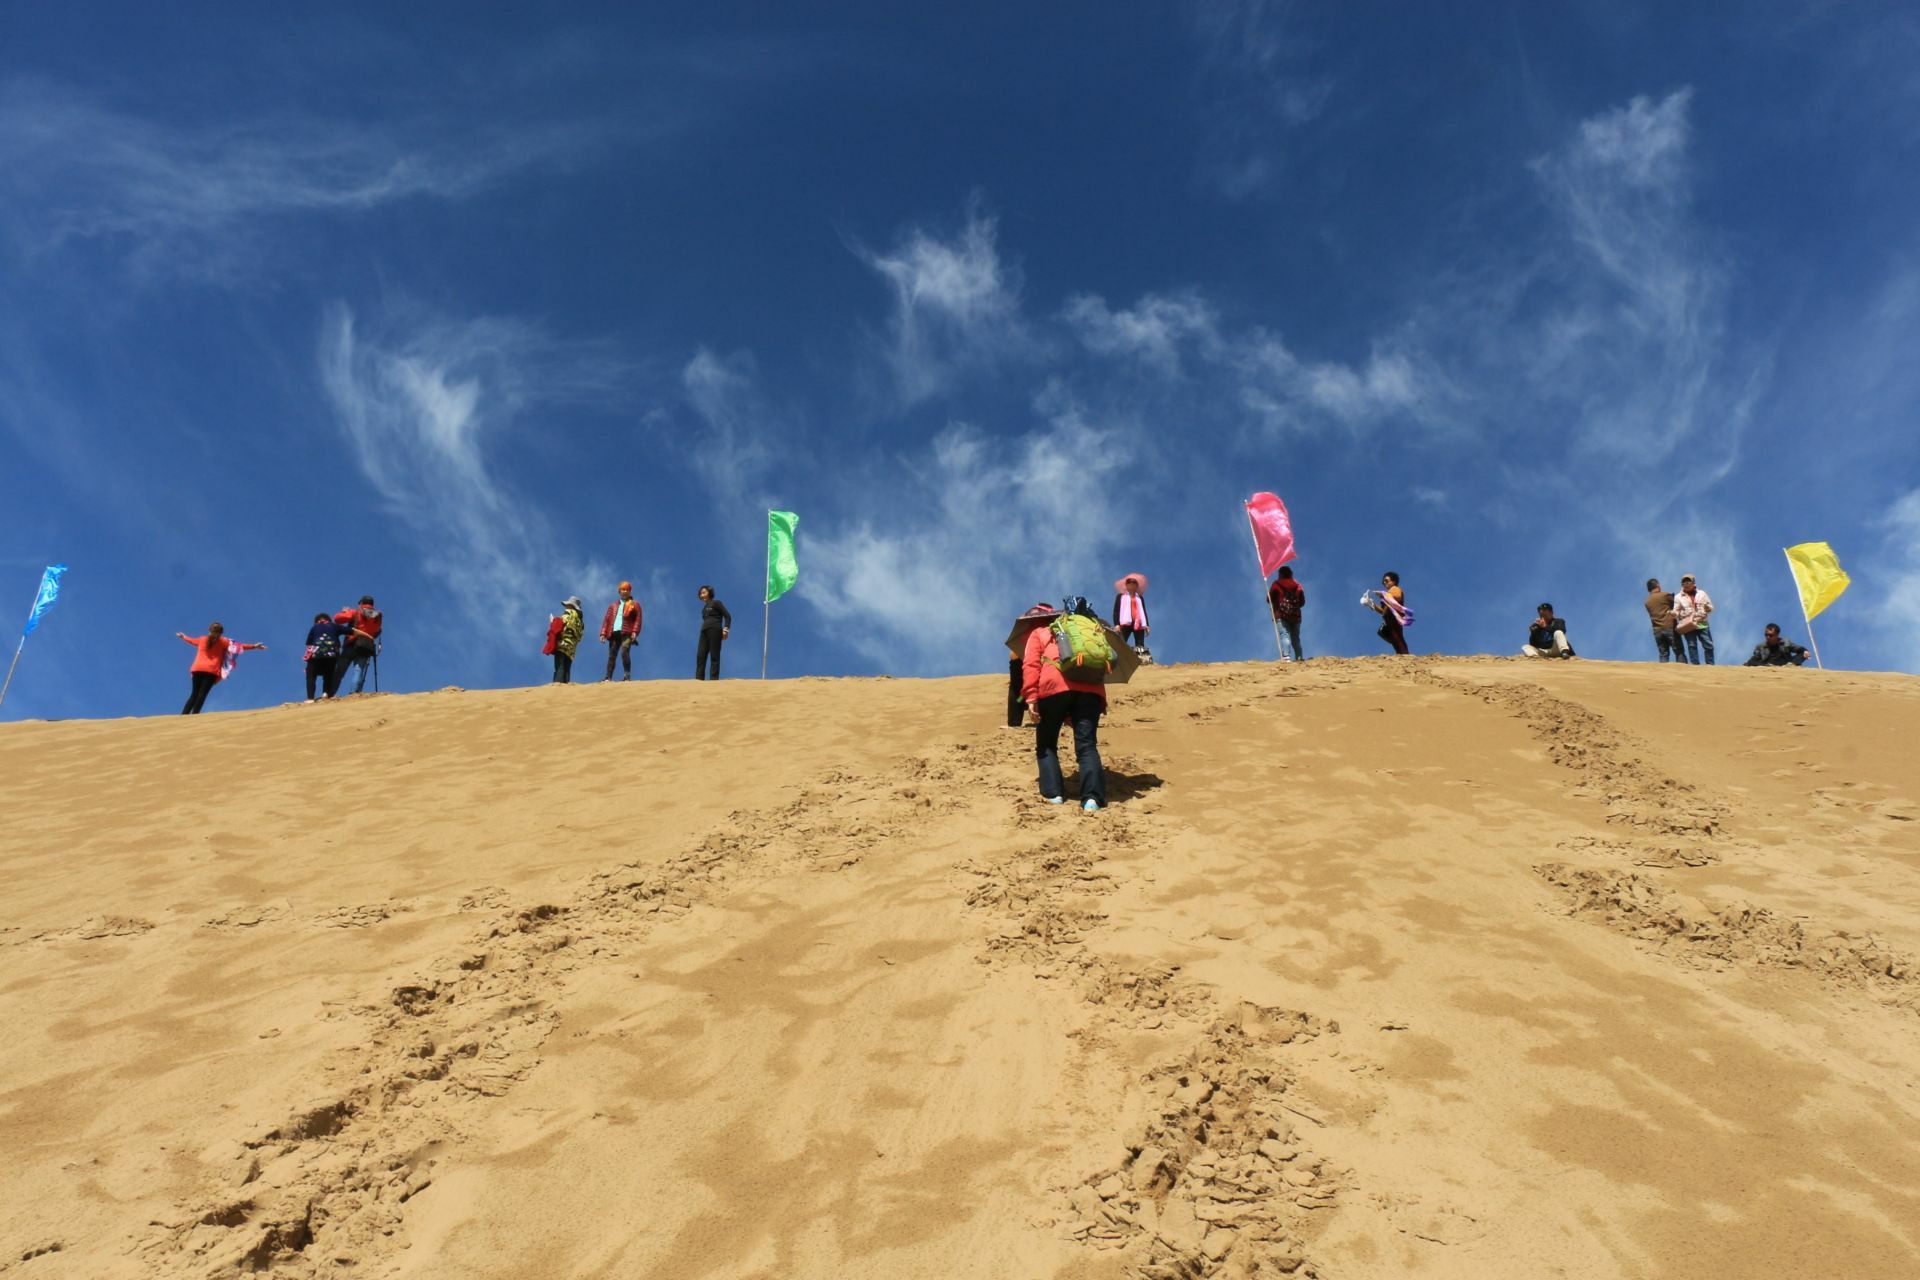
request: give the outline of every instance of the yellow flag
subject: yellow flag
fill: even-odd
[[[1808,542],[1785,549],[1799,592],[1805,616],[1810,620],[1824,610],[1847,589],[1850,579],[1840,566],[1834,551],[1827,542]]]

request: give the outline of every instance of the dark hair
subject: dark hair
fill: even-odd
[[[1774,622],[1769,622],[1766,626],[1765,631],[1779,633],[1781,629],[1778,623]]]
[[[1647,581],[1646,588],[1649,592],[1659,590],[1661,585],[1657,578],[1651,578]]]
[[[224,627],[222,623],[218,621],[214,621],[209,624],[209,632],[218,631],[224,632]]]
[[[1277,577],[1280,579],[1291,580],[1294,578],[1293,572],[1289,566],[1282,566],[1278,571]]]
[[[1554,611],[1551,603],[1543,602],[1537,607],[1538,612],[1542,612],[1552,616]]]
[[[329,620],[330,615],[324,612],[315,614],[314,623],[321,623]]]
[[[698,589],[697,594],[703,594],[711,596],[713,593],[713,588],[709,585],[703,584]]]
[[[1382,576],[1396,586],[1400,585],[1401,580],[1398,572],[1386,571]]]
[[[375,603],[374,597],[369,594],[361,597],[358,603],[367,605],[371,605]]]

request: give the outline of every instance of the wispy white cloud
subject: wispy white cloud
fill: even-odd
[[[319,375],[329,406],[361,470],[393,515],[413,532],[426,570],[450,586],[485,635],[498,635],[501,612],[537,615],[575,583],[611,581],[613,571],[576,553],[532,504],[501,479],[495,457],[501,434],[519,422],[529,408],[604,401],[621,385],[625,372],[618,363],[562,348],[532,326],[492,317],[462,322],[415,314],[387,321],[369,335],[345,306],[334,306],[324,318],[319,345]]]
[[[19,252],[31,259],[80,241],[105,246],[143,273],[233,276],[243,268],[250,229],[264,219],[307,213],[353,214],[404,200],[465,198],[517,171],[567,162],[595,139],[594,129],[520,125],[500,130],[426,122],[380,127],[314,118],[241,119],[216,125],[179,125],[120,111],[38,81],[12,80],[0,86],[0,225]]]
[[[1193,9],[1199,51],[1202,142],[1199,150],[1202,176],[1229,198],[1248,198],[1272,188],[1286,171],[1282,148],[1291,132],[1318,119],[1335,90],[1332,76],[1307,70],[1309,45],[1299,31],[1290,0],[1200,0]]]
[[[884,355],[899,399],[910,405],[949,388],[961,372],[990,368],[1028,350],[1028,335],[1020,304],[1021,278],[1018,269],[1002,262],[998,251],[996,222],[975,203],[970,206],[964,227],[948,238],[917,228],[907,233],[885,252],[854,246],[855,253],[889,284],[893,302]]]
[[[854,648],[887,671],[921,675],[975,670],[1004,632],[1011,612],[1035,599],[1091,591],[1104,561],[1124,535],[1122,522],[1106,518],[1095,495],[1138,458],[1136,433],[1091,419],[1082,408],[1054,391],[1042,394],[1040,424],[1025,434],[998,438],[965,423],[952,423],[892,476],[892,498],[880,513],[842,531],[816,530],[808,540],[805,599],[827,617]],[[958,602],[961,607],[941,610],[942,626],[926,628],[924,609],[902,607],[904,603]]]
[[[773,442],[778,429],[778,417],[760,390],[758,372],[751,353],[737,352],[721,357],[702,346],[681,371],[682,390],[698,421],[697,429],[687,434],[675,433],[676,446],[689,467],[718,495],[745,502],[775,456]]]

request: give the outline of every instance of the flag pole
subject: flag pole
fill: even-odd
[[[3,706],[5,697],[24,648],[25,634],[23,634],[20,640],[4,681],[0,683],[0,706]]]
[[[1815,656],[1817,669],[1825,669],[1820,656],[1810,617],[1806,611],[1804,599],[1800,590],[1798,575],[1793,573],[1793,562],[1787,548],[1783,548],[1783,554],[1789,561],[1790,576],[1794,581],[1796,597],[1801,603],[1803,618],[1809,637],[1810,645]]]
[[[771,535],[769,534],[766,556],[766,575],[763,581],[763,647],[761,679],[766,679],[770,628],[770,601],[767,597],[766,583],[770,583],[771,561]],[[768,516],[770,530],[772,513],[769,509]]]
[[[1243,507],[1248,519],[1250,538],[1254,545],[1256,560],[1256,568],[1263,585],[1263,598],[1266,598],[1267,585],[1264,568],[1260,563],[1259,544],[1250,509]],[[1279,619],[1272,615],[1271,605],[1269,600],[1269,611],[1276,642],[1277,659],[1286,659],[1286,653],[1281,637]]]

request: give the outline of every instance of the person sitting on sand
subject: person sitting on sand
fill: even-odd
[[[1802,666],[1810,654],[1806,648],[1785,640],[1777,623],[1770,622],[1765,626],[1763,643],[1757,645],[1744,666]]]
[[[1572,658],[1576,656],[1566,637],[1567,625],[1564,620],[1556,616],[1552,604],[1542,602],[1537,609],[1537,616],[1531,623],[1528,643],[1522,647],[1521,655],[1531,658]]]
[[[1058,664],[1061,656],[1058,641],[1044,616],[1030,610],[1027,616],[1042,619],[1027,635],[1023,655],[1023,697],[1036,716],[1036,751],[1041,795],[1051,804],[1064,804],[1064,784],[1058,757],[1058,739],[1063,725],[1071,723],[1073,729],[1082,809],[1091,813],[1105,807],[1104,773],[1097,745],[1097,725],[1106,705],[1105,684],[1070,679]],[[1084,597],[1072,597],[1065,612],[1087,619],[1095,627],[1102,625]],[[1062,616],[1061,611],[1049,611],[1054,619]]]
[[[192,682],[190,694],[181,714],[197,714],[201,712],[208,693],[231,672],[240,653],[251,650],[267,650],[266,643],[243,643],[226,639],[222,623],[215,621],[210,624],[206,636],[194,637],[176,631],[177,638],[196,647],[196,657],[190,669]]]

